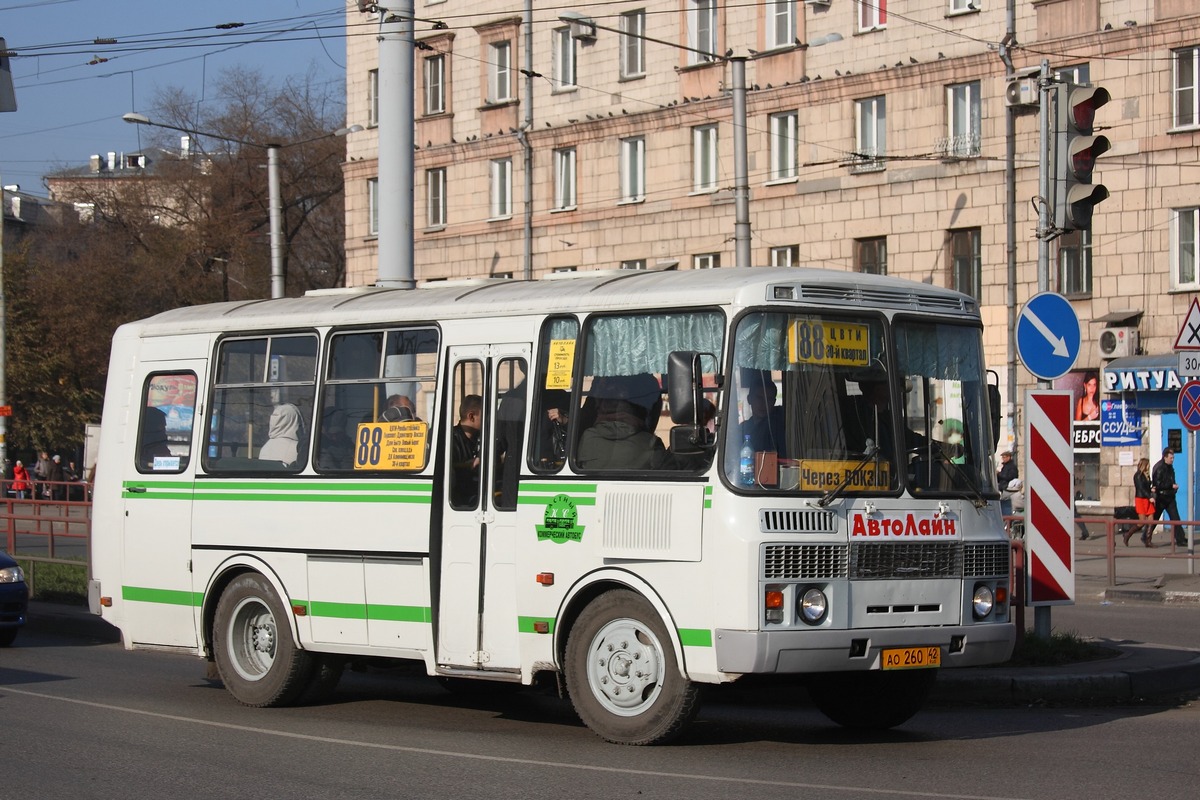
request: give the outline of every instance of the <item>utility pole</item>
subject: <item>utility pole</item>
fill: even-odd
[[[358,0],[359,11],[380,13],[378,86],[379,90],[378,139],[378,287],[410,289],[415,287],[414,252],[414,0],[388,0],[388,6]]]

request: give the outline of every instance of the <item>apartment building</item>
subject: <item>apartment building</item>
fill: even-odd
[[[1084,509],[1131,504],[1133,463],[1143,454],[1156,461],[1164,444],[1188,446],[1173,404],[1180,382],[1172,347],[1191,302],[1200,292],[1200,93],[1200,5],[1193,0],[686,0],[570,5],[512,0],[415,0],[415,277],[419,282],[484,276],[533,277],[569,270],[733,267],[735,258],[733,59],[745,58],[747,168],[751,262],[883,273],[955,288],[979,298],[987,331],[988,356],[1009,406],[1001,442],[1024,451],[1020,398],[1035,382],[1008,346],[1015,313],[1038,290],[1039,94],[1026,76],[1047,62],[1053,75],[1105,87],[1113,97],[1096,118],[1112,145],[1095,172],[1112,195],[1096,208],[1091,230],[1057,237],[1049,244],[1049,288],[1068,297],[1082,324],[1083,344],[1075,370],[1055,383],[1082,394],[1095,375],[1105,418],[1079,420],[1075,479]],[[358,286],[376,281],[377,209],[378,129],[370,125],[347,140],[346,187],[348,283]],[[378,110],[378,17],[348,5],[348,121],[375,123]],[[1011,253],[1007,169],[1010,144],[1015,155]],[[589,17],[596,25],[567,24],[572,12]]]

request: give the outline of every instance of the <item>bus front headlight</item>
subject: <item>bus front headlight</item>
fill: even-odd
[[[828,607],[828,602],[825,593],[820,589],[813,587],[804,591],[799,606],[799,615],[804,622],[813,625],[820,623],[825,618]]]
[[[974,590],[973,599],[973,612],[976,619],[984,619],[992,612],[995,602],[993,593],[990,587],[985,584],[977,584]]]

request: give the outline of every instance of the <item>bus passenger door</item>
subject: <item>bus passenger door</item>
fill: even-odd
[[[196,618],[198,603],[194,600],[191,570],[191,516],[195,470],[200,454],[196,432],[199,416],[197,387],[205,378],[204,360],[146,363],[142,374],[135,376],[131,392],[138,392],[130,413],[122,483],[124,522],[122,584],[119,588],[125,621],[124,632],[137,644],[196,647]],[[105,594],[117,594],[117,587],[105,587]]]
[[[446,442],[446,471],[439,599],[437,606],[438,665],[450,669],[518,671],[519,667],[518,630],[515,581],[516,483],[522,464],[526,407],[525,379],[531,347],[527,343],[450,348],[450,406],[447,410],[458,426],[471,427],[470,408],[482,409],[473,441],[464,445],[462,432],[452,431]],[[478,460],[466,457],[473,448]]]

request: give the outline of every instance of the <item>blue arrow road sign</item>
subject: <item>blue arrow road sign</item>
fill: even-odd
[[[1067,373],[1074,365],[1079,355],[1081,339],[1080,325],[1074,309],[1062,295],[1051,292],[1043,292],[1034,296],[1023,306],[1017,322],[1016,339],[1018,355],[1028,371],[1038,378],[1044,380],[1053,380]]]

